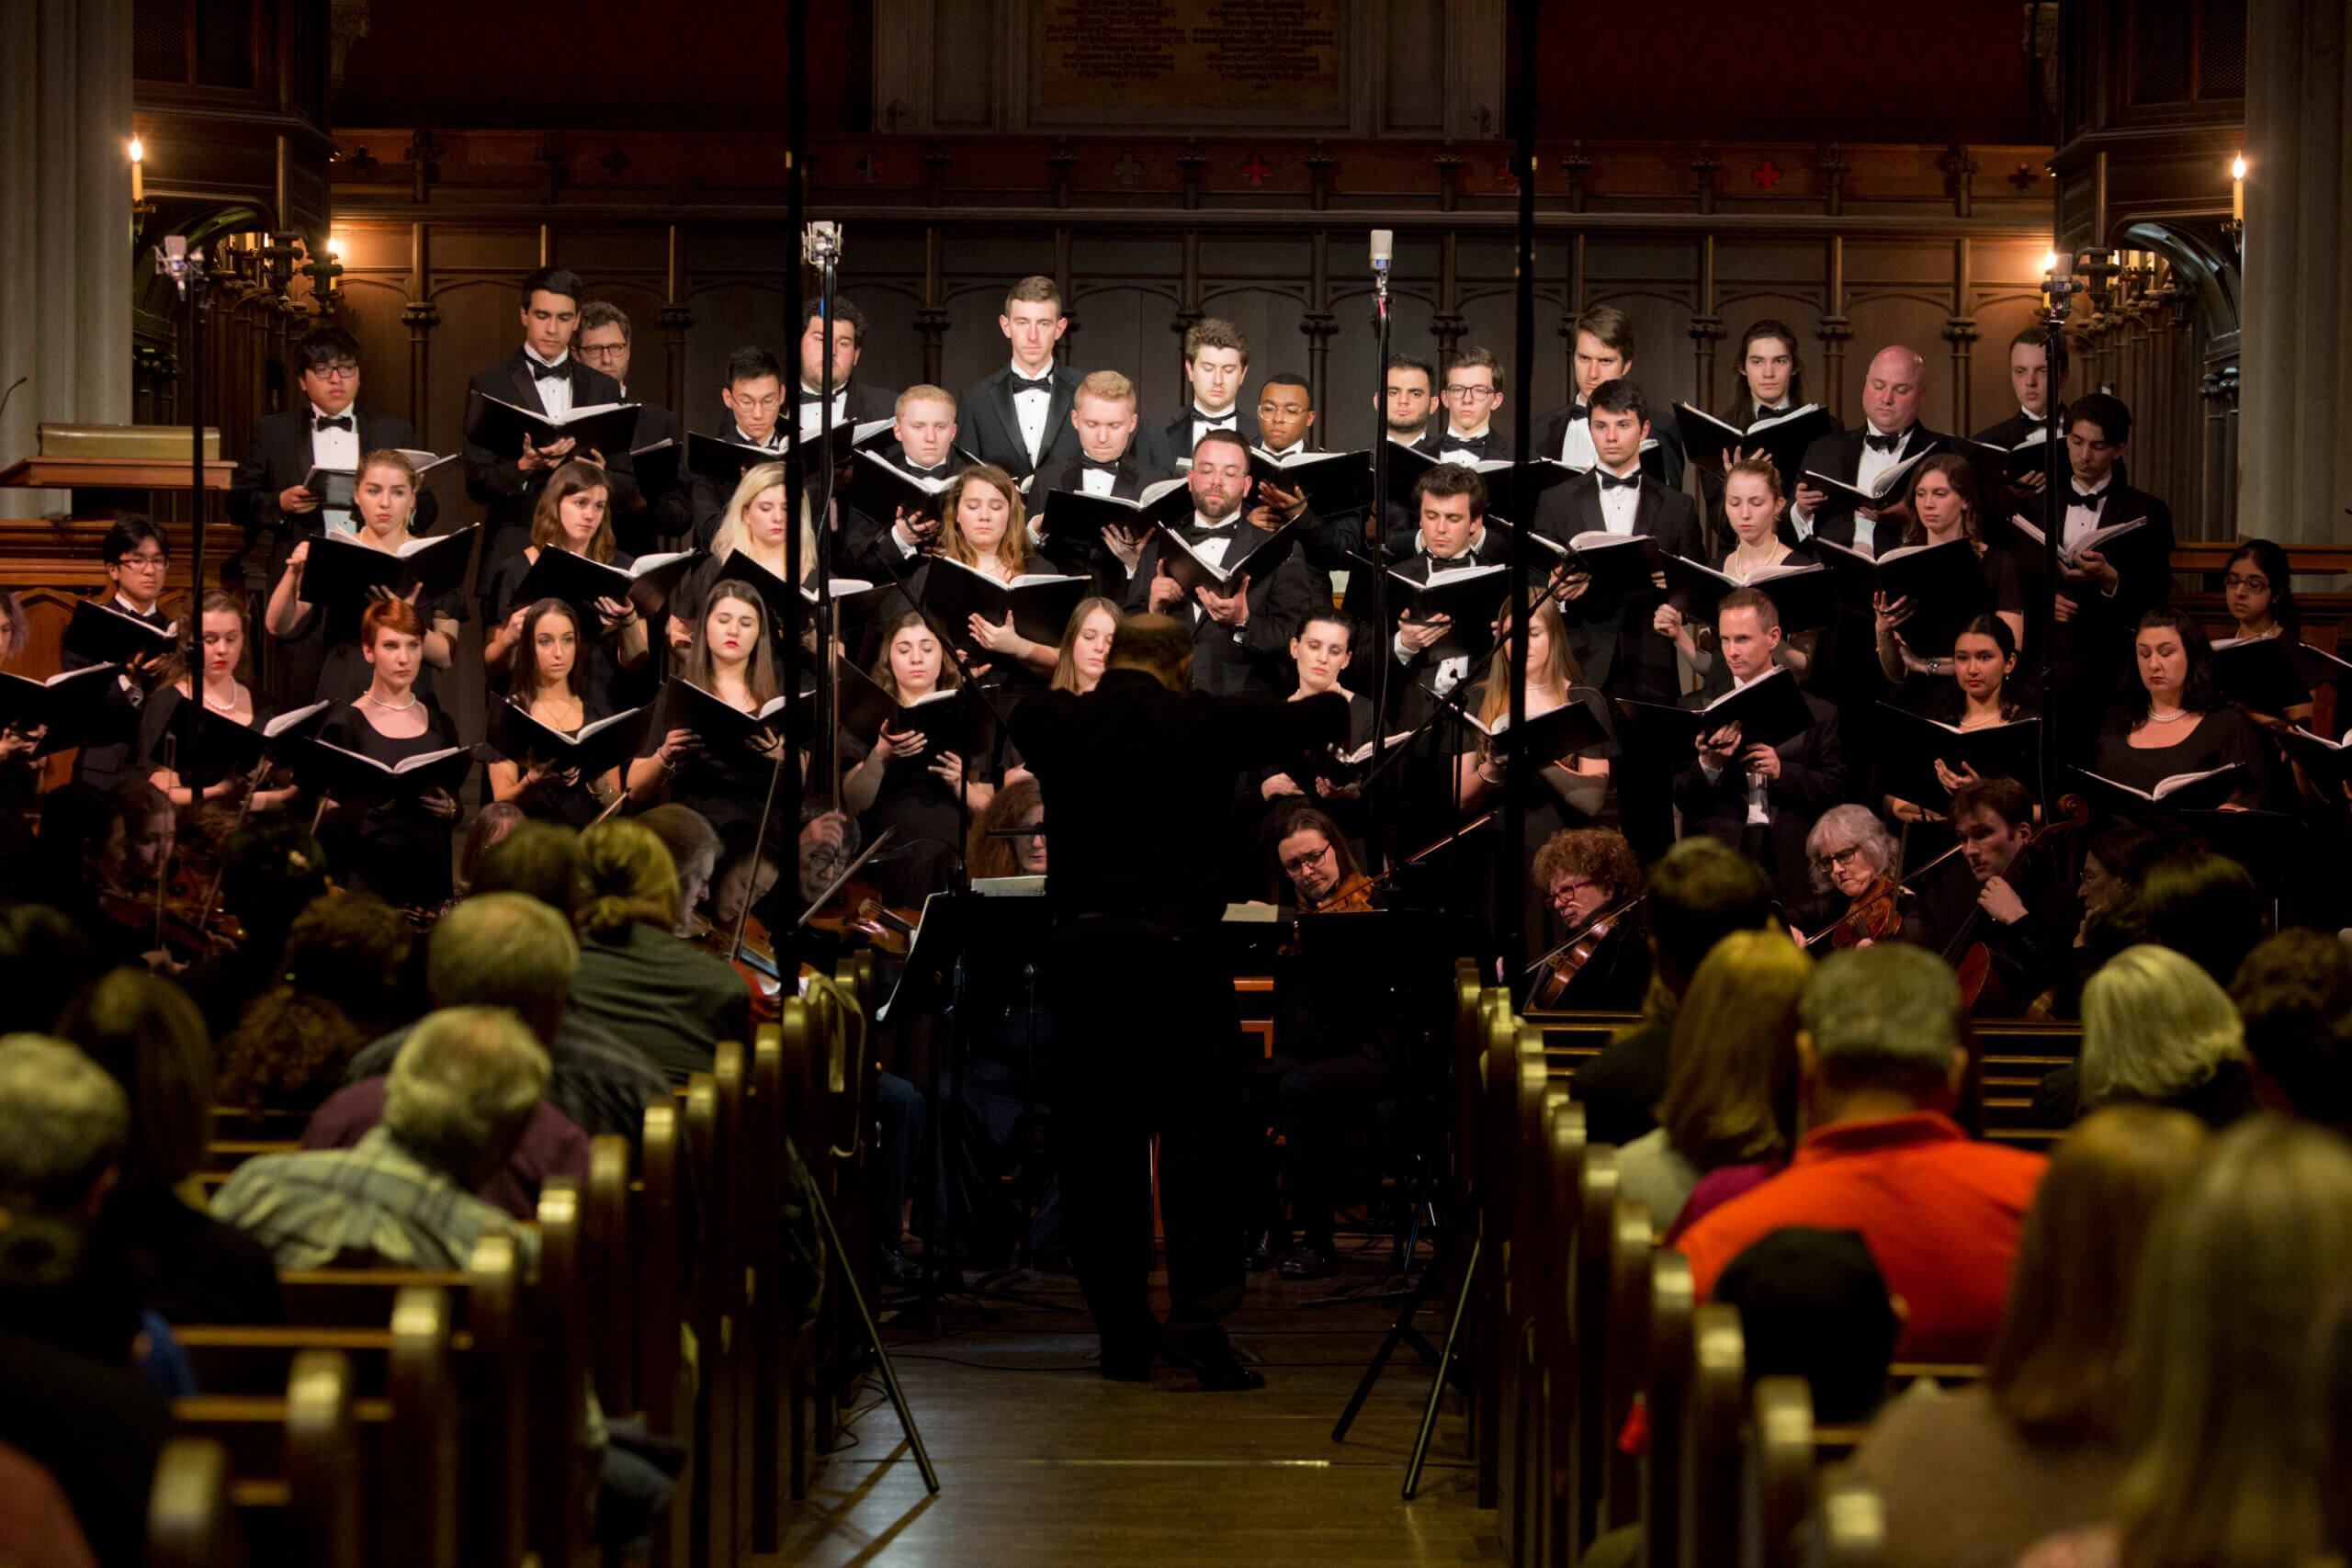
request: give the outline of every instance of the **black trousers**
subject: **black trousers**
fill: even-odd
[[[1309,1244],[1328,1252],[1332,1245],[1333,1219],[1332,1174],[1339,1145],[1351,1113],[1359,1117],[1386,1091],[1394,1073],[1389,1064],[1363,1054],[1351,1053],[1309,1062],[1280,1055],[1249,1065],[1250,1130],[1270,1124],[1283,1137],[1281,1188],[1289,1203],[1290,1219]],[[1261,1143],[1257,1194],[1266,1230],[1280,1232],[1284,1226],[1275,1197],[1273,1149],[1271,1143]]]
[[[1166,1326],[1170,1340],[1192,1351],[1213,1351],[1226,1342],[1221,1319],[1239,1304],[1245,1280],[1242,1216],[1236,1187],[1243,1119],[1238,1009],[1215,931],[1112,917],[1062,922],[1052,942],[1055,1109],[1065,1235],[1076,1273],[1107,1353],[1148,1350],[1159,1333],[1147,1296],[1152,1261],[1151,1196],[1154,1137],[1171,1305]]]

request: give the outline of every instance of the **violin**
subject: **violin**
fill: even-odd
[[[1317,904],[1308,913],[1373,912],[1379,908],[1375,902],[1376,886],[1374,879],[1359,872],[1352,874],[1336,888],[1327,899]]]
[[[1835,949],[1855,948],[1866,941],[1874,943],[1898,937],[1904,922],[1899,899],[1908,889],[1883,872],[1832,926],[1803,943],[1808,950],[1825,940]]]
[[[781,969],[767,928],[754,917],[746,920],[739,942],[731,929],[723,929],[700,912],[690,912],[679,935],[691,945],[729,962],[741,974],[753,993],[753,1022],[774,1022],[780,1015],[778,1005],[782,986]]]
[[[1528,1010],[1558,1009],[1571,983],[1619,923],[1643,900],[1637,893],[1595,917],[1564,943],[1529,967],[1538,976],[1531,987],[1525,1006]]]

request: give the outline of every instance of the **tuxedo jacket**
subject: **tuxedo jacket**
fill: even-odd
[[[2098,526],[2109,526],[2145,517],[2148,525],[2109,556],[2120,577],[2111,598],[2085,581],[2055,585],[2077,604],[2074,619],[2059,625],[2054,673],[2062,692],[2094,698],[2093,710],[2105,702],[2131,657],[2131,632],[2142,615],[2167,602],[2173,585],[2169,561],[2176,541],[2167,503],[2126,483],[2119,474],[2111,474],[2100,496]],[[2027,598],[2029,642],[2042,625],[2050,588],[2044,552],[2021,538],[2015,557]],[[2052,521],[2063,531],[2066,506],[2074,496],[2070,476],[2056,501],[2041,496],[2028,497],[2017,510],[2050,532]]]
[[[1849,484],[1856,480],[1869,432],[1867,423],[1815,439],[1807,448],[1802,465],[1803,471],[1815,471]],[[1856,543],[1854,507],[1838,498],[1832,498],[1812,516],[1813,535],[1849,547]],[[1915,423],[1896,457],[1903,461],[1921,452],[1941,450],[1951,438]],[[1874,534],[1874,547],[1881,552],[1897,542],[1883,526]],[[1800,542],[1784,518],[1783,541],[1793,545]]]
[[[1482,677],[1495,640],[1490,626],[1456,626],[1430,647],[1399,660],[1394,639],[1401,620],[1400,608],[1392,598],[1385,626],[1378,632],[1376,645],[1364,650],[1390,660],[1390,711],[1398,726],[1419,725],[1437,704],[1437,678],[1449,660],[1467,660],[1459,685],[1464,690]],[[1488,532],[1462,555],[1442,564],[1447,570],[1506,563],[1507,553],[1498,536]],[[1417,539],[1411,555],[1392,558],[1391,570],[1416,582],[1426,582],[1442,563],[1419,547]],[[1348,674],[1372,672],[1369,659],[1351,660]],[[1368,630],[1358,635],[1372,639]]]
[[[1021,482],[1030,480],[1038,469],[1082,455],[1077,432],[1070,420],[1080,376],[1057,361],[1049,370],[1053,385],[1038,459],[1033,464],[1023,441],[1013,400],[1012,372],[1009,364],[967,390],[958,403],[958,442],[986,463],[1001,467]],[[1035,493],[1035,486],[1025,486],[1026,493]]]
[[[1170,612],[1192,622],[1193,634],[1193,688],[1216,694],[1285,692],[1293,684],[1288,646],[1312,605],[1312,593],[1303,564],[1294,550],[1275,570],[1248,572],[1250,620],[1238,629],[1217,623],[1193,599]],[[1126,615],[1143,614],[1148,607],[1150,585],[1157,573],[1160,542],[1157,536],[1145,546],[1121,604]],[[1238,518],[1229,527],[1208,531],[1188,524],[1183,531],[1188,543],[1236,531],[1237,546],[1256,532],[1253,525]]]
[[[1114,598],[1123,597],[1128,585],[1128,573],[1115,556],[1096,545],[1049,542],[1040,547],[1059,571],[1093,576],[1098,592]],[[1039,469],[1026,497],[1029,513],[1034,518],[1053,492],[1080,491],[1085,460],[1081,450],[1053,461]],[[1110,494],[1122,499],[1136,500],[1148,486],[1174,476],[1164,467],[1149,462],[1140,454],[1141,432],[1118,461]]]
[[[737,485],[736,481],[724,481],[698,472],[682,469],[682,484],[694,547],[708,550]],[[716,428],[701,433],[711,438],[740,444],[742,439],[732,419],[726,419]],[[774,450],[774,461],[784,462],[786,448],[780,445]],[[780,423],[775,431],[788,439],[788,431]]]
[[[469,494],[487,507],[480,563],[483,581],[508,557],[526,546],[537,497],[552,468],[526,475],[516,459],[501,457],[469,440],[463,450]],[[545,412],[531,361],[519,347],[509,358],[473,376],[469,389],[525,409]],[[614,378],[586,366],[575,355],[567,358],[562,367],[569,373],[572,408],[624,401],[620,385]],[[611,482],[610,507],[616,516],[633,509],[638,493],[630,457],[624,451],[603,453]]]
[[[681,467],[679,481],[656,492],[639,490],[643,506],[625,511],[616,506],[613,510],[614,531],[622,548],[636,556],[659,550],[662,541],[686,534],[692,525],[685,471]],[[640,450],[667,440],[684,443],[683,428],[676,415],[667,409],[649,402],[641,404],[632,447]]]
[[[1814,722],[1809,728],[1773,748],[1781,761],[1781,775],[1768,785],[1765,865],[1773,874],[1783,908],[1808,908],[1815,900],[1804,841],[1823,813],[1849,797],[1849,773],[1841,745],[1838,709],[1806,693],[1803,698]],[[1746,773],[1735,760],[1711,783],[1695,755],[1675,775],[1672,794],[1687,836],[1702,833],[1736,850],[1747,850],[1747,784]],[[1681,705],[1695,709],[1731,689],[1729,673],[1719,658],[1701,691],[1683,699]]]
[[[296,536],[314,535],[322,529],[320,511],[287,515],[280,511],[277,499],[285,490],[304,480],[314,466],[311,412],[306,401],[301,408],[266,415],[255,422],[252,442],[234,472],[227,502],[230,517],[243,527],[249,545],[266,533],[285,550]],[[417,443],[411,423],[398,416],[352,408],[360,454],[389,448],[416,448]],[[430,532],[437,515],[437,501],[429,494],[420,498],[411,530],[420,535]]]
[[[1510,460],[1515,454],[1510,435],[1498,423],[1490,423],[1487,434],[1465,446],[1456,441],[1449,452],[1444,423],[1442,419],[1433,421],[1418,446],[1441,460],[1465,461]]]
[[[852,424],[895,417],[898,393],[888,389],[870,386],[859,381],[854,376],[844,388],[836,388],[837,391],[847,391],[842,419]],[[803,390],[796,395],[814,401],[817,395]]]
[[[1190,464],[1195,444],[1192,433],[1194,413],[1189,404],[1182,412],[1160,424],[1140,426],[1136,442],[1146,461],[1170,471]],[[1252,412],[1237,404],[1235,430],[1252,447],[1262,446],[1262,434]]]
[[[1638,461],[1641,470],[1668,489],[1679,489],[1686,463],[1685,449],[1671,405],[1658,404],[1649,410],[1652,446],[1645,446]],[[1570,423],[1586,420],[1585,405],[1578,401],[1549,411],[1533,427],[1532,457],[1557,458],[1566,442]]]
[[[1679,696],[1674,644],[1655,631],[1651,620],[1664,593],[1650,588],[1619,596],[1592,587],[1561,607],[1584,682],[1612,697],[1623,696],[1669,704]],[[1690,498],[1645,474],[1640,482],[1633,531],[1657,537],[1663,552],[1698,558],[1702,548],[1698,515]],[[1602,530],[1606,525],[1597,476],[1589,473],[1547,491],[1538,503],[1533,527],[1564,544],[1580,532]]]
[[[921,566],[921,558],[904,555],[887,536],[895,525],[895,516],[879,516],[867,509],[854,482],[842,494],[838,535],[833,545],[836,571],[854,579],[883,584]],[[869,449],[872,454],[904,472],[917,472],[906,462],[903,445],[894,440],[884,440]],[[967,463],[961,452],[952,448],[948,457],[935,468],[920,470],[922,478],[949,479]]]
[[[2034,428],[2042,424],[2041,421],[2033,420],[2020,408],[2007,418],[1975,434],[1972,438],[1979,442],[2013,449],[2025,440]]]

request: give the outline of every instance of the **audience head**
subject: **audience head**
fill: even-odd
[[[74,921],[49,907],[28,903],[0,905],[0,1032],[44,1032],[53,1028],[62,1011],[96,973],[96,958],[87,936]]]
[[[1275,848],[1277,863],[1294,886],[1302,907],[1312,907],[1330,898],[1348,880],[1358,874],[1344,829],[1326,813],[1312,807],[1303,807],[1285,817]]]
[[[702,903],[717,873],[722,851],[721,835],[705,816],[683,804],[671,801],[639,813],[633,818],[661,840],[678,873],[680,928],[682,931],[691,913]]]
[[[297,918],[288,934],[277,984],[249,1002],[236,1027],[221,1043],[220,1089],[224,1104],[309,1108],[333,1091],[348,1059],[366,1044],[402,1020],[404,987],[414,928],[387,904],[368,895],[339,891],[318,898]]]
[[[1151,674],[1171,692],[1184,692],[1189,682],[1193,650],[1192,630],[1167,615],[1148,614],[1130,616],[1119,625],[1114,634],[1109,657],[1109,670],[1135,670]]]
[[[76,1044],[113,1077],[127,1097],[129,1122],[121,1162],[121,1179],[127,1186],[157,1189],[173,1187],[198,1170],[211,1136],[215,1071],[210,1038],[198,1008],[175,984],[143,971],[124,967],[110,971],[85,989],[59,1020],[56,1033]]]
[[[2120,1560],[2140,1568],[2211,1568],[2217,1564],[2300,1564],[2314,1561],[2325,1531],[2320,1457],[2324,1393],[2313,1364],[2314,1336],[2324,1311],[2352,1276],[2352,1152],[2335,1134],[2284,1118],[2259,1114],[2216,1136],[2208,1156],[2156,1219],[2138,1275],[2128,1332],[2125,1447],[2130,1457],[2112,1498]]]
[[[1855,1423],[1869,1419],[1883,1399],[1901,1324],[1880,1270],[1861,1235],[1852,1231],[1792,1226],[1775,1230],[1747,1247],[1724,1268],[1712,1291],[1713,1298],[1736,1308],[1740,1314],[1746,1378],[1750,1382],[1771,1375],[1800,1375],[1810,1386],[1815,1419],[1826,1423]]]
[[[1271,451],[1281,452],[1305,440],[1316,420],[1312,393],[1305,376],[1292,370],[1279,370],[1267,376],[1261,383],[1257,415],[1264,446]]]
[[[1116,600],[1096,595],[1081,602],[1072,613],[1061,639],[1051,681],[1052,690],[1082,694],[1092,690],[1106,670],[1113,643],[1123,615]]]
[[[103,1067],[71,1043],[44,1034],[20,1033],[0,1037],[0,1210],[29,1212],[83,1224],[96,1219],[107,1190],[113,1184],[130,1129],[130,1104],[124,1089]]]
[[[1677,998],[1685,992],[1699,965],[1718,942],[1734,931],[1763,929],[1771,919],[1771,888],[1760,866],[1711,838],[1696,837],[1677,841],[1649,869],[1645,907],[1657,977]]]
[[[549,1057],[521,1019],[504,1007],[465,1006],[444,1009],[425,1016],[409,1034],[392,1063],[385,1087],[384,1126],[396,1141],[426,1166],[447,1175],[469,1191],[477,1190],[505,1164],[552,1077]]]
[[[2352,1131],[2352,948],[2337,936],[2311,929],[2290,929],[2256,946],[2238,969],[2230,993],[2238,1010],[2257,1090],[2267,1103],[2312,1122],[2343,1131]]]
[[[469,887],[469,894],[516,893],[531,897],[568,918],[571,914],[578,837],[570,828],[555,823],[526,819],[514,826],[482,854]]]
[[[511,801],[492,801],[481,808],[469,827],[460,851],[454,882],[456,892],[460,897],[475,890],[485,858],[528,819],[519,805]]]
[[[1816,965],[1805,952],[1778,930],[1735,931],[1719,941],[1700,965],[1682,997],[1672,1028],[1668,1078],[1657,1117],[1670,1145],[1700,1172],[1772,1156],[1786,1150],[1795,1130],[1797,1009]]]
[[[1611,829],[1568,829],[1555,832],[1537,850],[1531,878],[1568,930],[1575,931],[1636,893],[1642,885],[1639,863],[1623,834]]]
[[[2169,1101],[2211,1080],[2222,1064],[2245,1057],[2241,1019],[2220,985],[2191,959],[2167,948],[2145,943],[2129,947],[2101,966],[2083,987],[2080,1068],[2083,1104],[2092,1106],[2113,1100]]]
[[[2123,695],[2125,710],[2135,727],[2158,707],[2166,711],[2214,712],[2223,705],[2210,644],[2200,626],[2184,612],[2168,606],[2149,611],[2141,617],[2133,636],[2133,658],[2138,679],[2126,683]]]
[[[1832,807],[1818,818],[1807,837],[1805,848],[1815,891],[1834,889],[1850,900],[1861,897],[1881,877],[1892,877],[1899,868],[1900,852],[1896,838],[1878,814],[1867,807],[1850,803]]]
[[[328,888],[327,858],[306,822],[290,816],[281,819],[247,818],[246,825],[229,840],[222,894],[223,906],[235,910],[247,931],[249,942],[274,954],[282,948],[286,935],[298,916]]]
[[[2187,1112],[2148,1104],[2120,1104],[2092,1111],[2057,1146],[2023,1222],[2006,1312],[1986,1361],[1986,1386],[1996,1408],[2028,1438],[2059,1443],[2112,1444],[2119,1437],[2124,1383],[2124,1329],[2145,1240],[2161,1205],[2182,1186],[2208,1144],[2205,1126]]]
[[[1915,351],[1905,346],[1891,345],[1879,351],[1867,367],[1862,392],[1862,405],[1869,424],[1881,434],[1900,434],[1915,423],[1924,389],[1924,359]]]
[[[2093,925],[2089,945],[2101,957],[2136,942],[2154,943],[2188,956],[2222,987],[2231,984],[2245,956],[2261,939],[2266,897],[2252,877],[2239,863],[2209,852],[2195,851],[2161,858],[2148,868],[2138,888],[2117,898]]]
[[[580,835],[574,868],[574,921],[582,936],[611,942],[622,941],[633,924],[647,924],[665,932],[673,931],[679,921],[679,885],[675,863],[656,834],[633,820],[615,818],[594,825]]]
[[[2290,637],[2300,636],[2301,613],[2291,588],[2291,569],[2285,550],[2268,539],[2257,538],[2241,543],[2227,561],[2222,585],[2225,604],[2241,630],[2274,624]]]
[[[1046,874],[1049,847],[1045,834],[1033,832],[1015,837],[996,836],[1017,829],[1035,828],[1046,819],[1041,788],[1034,778],[1023,777],[999,787],[984,810],[975,817],[967,848],[969,874],[974,879]]]
[[[426,986],[434,1006],[442,1009],[467,1006],[512,1009],[543,1043],[553,1039],[568,999],[570,981],[580,958],[578,944],[566,917],[540,899],[517,892],[489,892],[468,898],[440,919],[427,943]]]
[[[1968,1060],[1961,1032],[1961,991],[1951,969],[1936,953],[1906,943],[1892,942],[1839,951],[1818,965],[1800,1006],[1799,1064],[1809,1126],[1819,1127],[1854,1114],[1882,1114],[1906,1102],[1914,1109],[1949,1109],[1957,1101]]]

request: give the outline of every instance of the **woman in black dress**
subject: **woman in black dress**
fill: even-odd
[[[358,887],[398,908],[439,908],[451,895],[453,825],[458,814],[458,801],[446,790],[433,788],[384,804],[336,803],[322,821],[322,835],[347,886]],[[368,687],[330,722],[324,740],[387,764],[458,746],[454,722],[414,687],[426,632],[422,615],[406,599],[388,599],[370,604],[361,615],[362,653],[373,675]]]
[[[150,783],[164,792],[174,807],[182,808],[223,796],[233,797],[246,787],[246,780],[234,775],[213,779],[185,779],[169,762],[177,759],[177,739],[185,731],[185,706],[198,680],[209,723],[229,722],[257,728],[276,716],[275,705],[240,680],[245,665],[246,619],[242,599],[214,588],[204,594],[200,621],[200,675],[192,674],[187,645],[164,668],[162,684],[141,706],[136,760]],[[290,788],[256,790],[249,807],[255,811],[280,809],[295,792]]]
[[[886,827],[898,829],[897,843],[916,846],[912,853],[876,867],[876,886],[889,904],[912,905],[944,884],[945,870],[962,839],[958,794],[972,818],[984,813],[994,793],[994,782],[976,778],[960,754],[944,750],[926,762],[926,739],[920,729],[897,730],[887,720],[875,737],[843,737],[843,751],[859,759],[843,775],[842,792],[844,807],[858,817],[869,844]],[[963,685],[963,676],[923,616],[910,611],[887,621],[881,631],[882,649],[870,672],[876,682],[901,704]]]
[[[511,657],[508,701],[537,721],[570,737],[609,714],[605,697],[587,689],[577,612],[561,599],[540,599],[525,610],[518,648]],[[526,816],[582,829],[594,820],[622,784],[617,765],[594,780],[581,780],[576,769],[557,769],[542,759],[512,757],[485,749],[486,776],[492,800],[517,804]]]
[[[484,665],[493,678],[504,674],[522,639],[524,621],[532,605],[519,595],[525,578],[544,549],[561,548],[597,562],[626,569],[634,559],[617,550],[610,521],[610,481],[602,467],[576,459],[560,467],[542,491],[534,514],[530,545],[499,568],[485,596],[498,620],[484,644]],[[648,635],[643,617],[631,602],[606,597],[591,605],[599,622],[585,650],[587,690],[614,709],[635,705],[650,694],[641,686],[648,669]]]
[[[644,803],[662,798],[693,808],[722,834],[734,825],[757,823],[784,740],[769,733],[742,749],[714,750],[690,728],[647,734],[644,748],[628,770],[628,787],[632,799]],[[673,680],[685,682],[746,713],[758,713],[778,695],[768,648],[770,618],[756,588],[729,579],[713,586]],[[768,838],[775,842],[783,828],[771,820]]]
[[[419,478],[411,461],[398,451],[379,450],[365,454],[355,479],[354,506],[358,542],[391,554],[413,540],[410,529],[417,500]],[[372,679],[361,626],[364,604],[326,605],[325,652],[317,686],[304,700],[354,701]],[[421,660],[413,690],[422,697],[432,696],[432,671],[450,669],[458,629],[465,615],[462,588],[426,604],[416,604],[423,624]],[[295,546],[266,606],[265,626],[283,642],[305,636],[318,609],[302,596],[302,580],[311,544],[307,538]],[[371,603],[391,597],[385,590],[372,590]]]
[[[777,583],[790,583],[788,549],[789,513],[786,464],[770,462],[747,470],[723,512],[707,557],[691,569],[669,600],[667,641],[674,653],[687,650],[714,586],[728,580],[758,584],[763,575]],[[790,631],[774,604],[769,604],[769,656],[781,687],[782,651],[777,639]],[[804,495],[799,548],[803,581],[815,570],[817,542],[807,517],[807,499]],[[759,573],[745,570],[746,562],[758,567]]]
[[[1788,506],[1778,470],[1767,457],[1736,457],[1715,491],[1729,541],[1709,565],[1741,584],[1770,592],[1773,574],[1815,564],[1810,554],[1784,543],[1779,532]],[[1660,604],[1654,614],[1653,629],[1674,641],[1694,671],[1703,675],[1713,667],[1714,627],[1704,621],[1689,621],[1671,604]],[[1809,629],[1783,638],[1775,659],[1802,681],[1810,672],[1820,633]]]
[[[1971,620],[1953,640],[1951,681],[1922,687],[1911,711],[1966,731],[2037,717],[2033,708],[2016,700],[2011,687],[2018,656],[2016,641],[2006,618],[1989,611]],[[1890,815],[1904,822],[1917,823],[1941,818],[1943,801],[1931,807],[1890,795],[1884,803]],[[1972,764],[1954,773],[1939,758],[1934,764],[1935,776],[1947,800],[1951,791],[1979,777]]]
[[[2144,614],[2134,632],[2133,652],[2137,679],[2130,683],[2098,738],[2091,770],[2107,779],[2148,792],[2168,778],[2241,764],[2246,771],[2226,792],[2233,804],[2256,805],[2262,798],[2270,775],[2268,750],[2257,728],[2220,695],[2208,639],[2195,622],[2176,609],[2161,608]]]
[[[1023,504],[1018,485],[1003,468],[981,463],[961,472],[944,492],[941,554],[1003,584],[1031,574],[1058,574],[1051,562],[1028,551]],[[974,614],[968,618],[968,636],[1016,684],[1034,686],[1055,672],[1058,649],[1023,637],[1015,628],[1010,614],[1001,626]],[[985,673],[989,665],[981,664],[973,672]]]
[[[1909,517],[1903,542],[1906,548],[1937,545],[1965,537],[1976,556],[1992,612],[2007,625],[2013,645],[2022,647],[2025,637],[2022,592],[2014,560],[2006,551],[1992,549],[1982,539],[1975,479],[1967,459],[1957,455],[1941,454],[1921,460],[1910,478]],[[1917,622],[1910,597],[1889,600],[1882,593],[1873,602],[1880,667],[1888,680],[1915,686],[1915,695],[1925,691],[1928,682],[1951,673],[1953,643],[1960,627],[1949,623],[1935,626]]]

